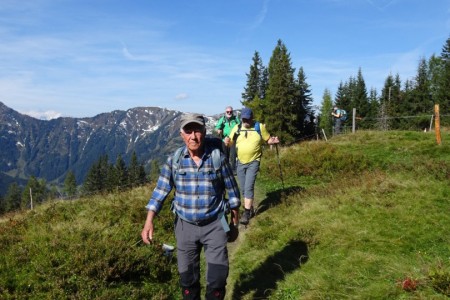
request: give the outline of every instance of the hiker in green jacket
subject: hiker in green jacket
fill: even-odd
[[[234,115],[232,106],[227,106],[225,111],[225,115],[220,118],[215,127],[215,129],[218,134],[224,141],[227,136],[228,138],[232,128],[236,125],[241,123],[241,122],[238,116]],[[224,152],[229,161],[231,167],[234,174],[236,175],[236,148],[234,144],[230,147],[224,147]]]

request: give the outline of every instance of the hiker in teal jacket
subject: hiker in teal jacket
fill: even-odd
[[[216,131],[223,140],[227,137],[229,137],[232,128],[236,125],[241,123],[240,119],[233,113],[233,108],[230,106],[226,107],[225,115],[220,118],[215,127]],[[230,147],[224,147],[224,151],[228,159],[234,174],[236,174],[236,149],[234,144]]]

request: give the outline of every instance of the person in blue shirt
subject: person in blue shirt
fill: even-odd
[[[333,116],[334,120],[334,126],[335,132],[334,130],[335,135],[337,135],[341,133],[342,125],[342,119],[341,121],[342,114],[340,109],[336,106],[334,106],[331,115]]]
[[[144,243],[149,244],[154,240],[154,219],[162,207],[165,200],[174,187],[175,193],[173,204],[173,210],[176,214],[175,235],[177,242],[177,260],[183,299],[200,299],[200,254],[203,247],[207,265],[206,284],[206,299],[224,299],[229,267],[227,244],[229,237],[229,232],[236,232],[239,220],[240,194],[239,189],[228,161],[222,152],[220,156],[220,168],[215,169],[213,157],[214,146],[210,139],[206,139],[206,129],[204,116],[197,114],[186,114],[181,117],[180,133],[185,145],[179,158],[174,158],[175,154],[169,156],[161,171],[157,184],[147,205],[148,213],[141,235]],[[225,214],[227,209],[231,210],[232,219],[229,225],[225,218]],[[171,169],[175,167],[173,159],[178,159],[176,173]],[[225,190],[228,195],[228,200],[224,196]]]

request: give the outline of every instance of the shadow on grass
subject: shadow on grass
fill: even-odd
[[[262,213],[270,208],[280,204],[290,195],[294,194],[299,193],[305,190],[306,189],[300,186],[292,186],[294,187],[290,187],[282,189],[281,189],[268,193],[266,198],[262,201],[261,201],[256,209],[256,214],[258,214]]]
[[[251,292],[253,294],[252,299],[267,299],[277,287],[277,282],[282,281],[288,273],[291,273],[300,268],[302,264],[306,263],[308,259],[308,248],[305,242],[297,240],[292,240],[281,250],[268,257],[264,263],[249,274],[241,274],[234,287],[232,298],[233,300],[242,299],[243,296]]]

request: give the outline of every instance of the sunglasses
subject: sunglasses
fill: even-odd
[[[226,113],[230,114],[234,112],[232,111],[226,111]]]

